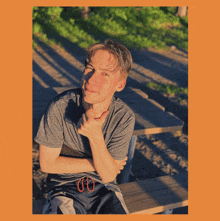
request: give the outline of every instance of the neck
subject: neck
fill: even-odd
[[[95,118],[99,118],[102,114],[104,112],[108,110],[111,103],[111,99],[110,102],[102,103],[91,104],[84,101],[84,98],[83,100],[83,105],[86,111],[90,109],[92,109],[95,115]]]

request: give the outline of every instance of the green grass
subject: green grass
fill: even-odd
[[[46,44],[56,44],[63,45],[63,41],[67,41],[78,46],[83,49],[94,43],[109,39],[115,40],[123,44],[130,49],[152,48],[163,49],[167,49],[167,46],[174,45],[179,49],[183,49],[187,50],[188,46],[188,17],[182,18],[175,16],[176,8],[172,7],[95,7],[89,15],[89,19],[80,18],[80,7],[70,7],[66,8],[60,7],[33,7],[33,46],[37,45],[39,39]]]
[[[167,85],[155,83],[150,82],[146,84],[147,88],[155,90],[163,93],[171,97],[177,96],[177,97],[181,95],[187,95],[188,97],[188,88],[179,87],[175,85]]]

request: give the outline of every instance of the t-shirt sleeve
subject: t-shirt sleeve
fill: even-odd
[[[56,104],[57,103],[52,102],[48,107],[44,115],[42,116],[37,134],[34,140],[38,143],[44,146],[55,148],[61,148],[63,143],[64,138],[63,133],[63,125],[62,116]]]
[[[127,112],[120,120],[117,127],[111,140],[107,146],[108,150],[112,157],[116,160],[122,160],[126,157],[128,153],[129,145],[131,138],[133,134],[135,121],[135,116],[133,112]]]

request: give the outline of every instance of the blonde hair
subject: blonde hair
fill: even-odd
[[[133,62],[131,54],[129,50],[124,46],[118,43],[111,40],[107,40],[103,43],[99,43],[93,44],[89,47],[88,47],[86,56],[85,65],[89,64],[91,61],[96,51],[101,50],[106,50],[110,53],[114,55],[114,56],[117,60],[117,65],[115,70],[113,71],[117,71],[120,70],[122,77],[123,78],[127,78],[129,72],[130,72],[132,65]]]

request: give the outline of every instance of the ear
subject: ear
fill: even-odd
[[[117,86],[116,91],[119,92],[123,90],[126,84],[126,79],[123,79],[119,81]]]

